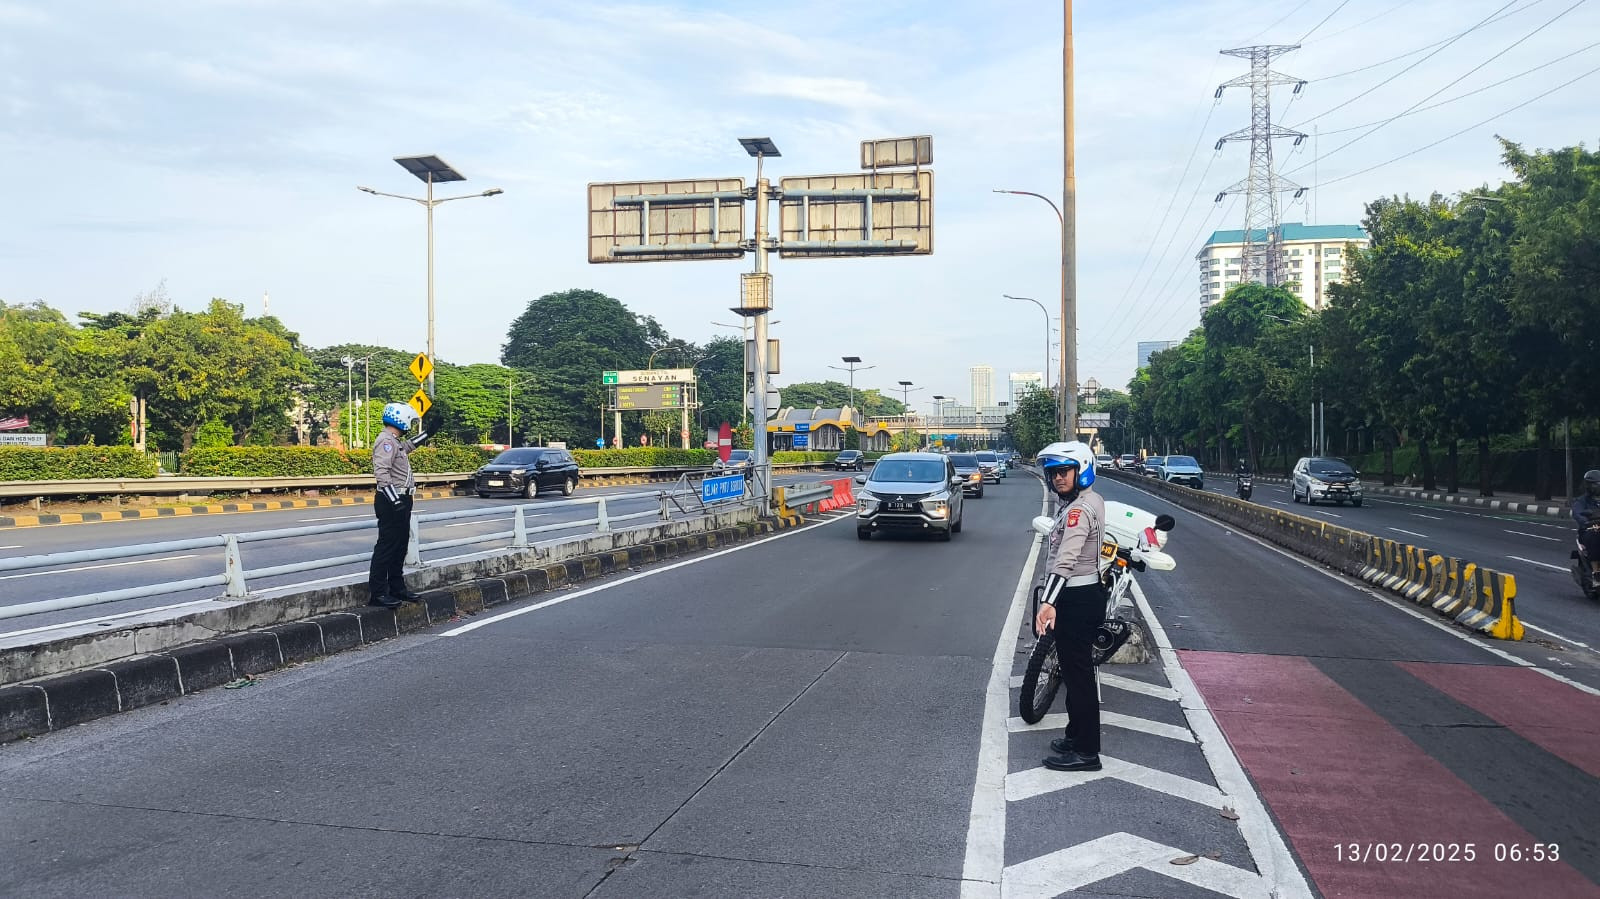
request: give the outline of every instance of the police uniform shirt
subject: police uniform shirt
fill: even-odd
[[[393,487],[396,491],[408,491],[414,488],[414,480],[408,454],[414,449],[412,444],[386,428],[374,441],[372,465],[377,488]]]
[[[1067,581],[1069,586],[1093,582],[1098,579],[1100,571],[1100,548],[1104,538],[1105,500],[1098,493],[1086,488],[1080,490],[1075,498],[1058,520],[1052,538],[1056,545],[1049,569],[1050,573],[1058,575]],[[1093,580],[1074,580],[1092,577]]]

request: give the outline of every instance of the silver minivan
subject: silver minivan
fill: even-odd
[[[902,452],[881,456],[870,475],[856,476],[857,534],[860,540],[869,540],[874,532],[930,533],[945,541],[961,531],[963,522],[965,478],[958,474],[950,456],[926,452]]]

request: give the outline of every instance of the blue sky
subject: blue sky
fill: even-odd
[[[991,364],[998,374],[1043,367],[1040,311],[1000,294],[1034,295],[1053,307],[1058,288],[1056,219],[1042,202],[990,193],[997,187],[1061,194],[1061,6],[1042,3],[568,3],[396,0],[170,0],[157,4],[0,1],[0,146],[11,174],[0,232],[0,300],[42,300],[67,312],[120,310],[162,281],[179,306],[199,309],[212,295],[270,309],[314,347],[355,340],[422,349],[425,331],[423,210],[356,191],[356,185],[409,194],[421,189],[391,158],[436,151],[468,175],[464,190],[503,187],[504,196],[448,204],[437,211],[438,354],[457,363],[497,361],[507,325],[533,297],[577,286],[605,291],[689,341],[726,335],[743,262],[588,265],[584,245],[584,185],[591,181],[753,176],[737,137],[770,134],[785,155],[769,164],[770,177],[854,171],[861,138],[933,134],[937,252],[926,258],[773,261],[785,369],[777,384],[842,376],[826,367],[851,353],[878,367],[857,375],[858,388],[911,380],[932,393],[969,399],[968,365]],[[1318,128],[1319,161],[1290,175],[1305,184],[1339,178],[1425,145],[1600,65],[1599,47],[1461,101],[1399,119],[1341,150],[1364,131],[1326,132],[1385,120],[1422,100],[1574,4],[1572,0],[1515,0],[1498,20],[1448,45],[1354,74],[1341,74],[1451,37],[1502,8],[1504,0],[1080,4],[1077,15],[1080,377],[1120,386],[1133,372],[1137,340],[1178,337],[1198,322],[1194,245],[1211,228],[1242,226],[1242,205],[1210,198],[1245,175],[1246,146],[1211,151],[1217,137],[1249,123],[1245,91],[1212,92],[1247,66],[1216,51],[1250,42],[1292,43],[1334,14],[1276,68],[1312,80],[1291,106],[1286,88],[1273,97],[1284,124]],[[1503,178],[1494,132],[1539,148],[1593,141],[1594,76],[1436,148],[1316,190],[1284,220],[1358,222],[1364,202],[1385,194],[1461,190]],[[1448,100],[1600,41],[1600,4],[1583,4],[1428,102]],[[1313,162],[1312,144],[1278,146],[1287,172]],[[1422,59],[1414,69],[1344,106],[1332,109]]]

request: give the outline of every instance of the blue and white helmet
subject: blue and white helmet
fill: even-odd
[[[408,404],[404,403],[393,402],[385,405],[382,414],[383,424],[395,427],[403,432],[409,429],[417,421],[418,417],[414,408]]]
[[[1052,443],[1037,453],[1037,461],[1048,483],[1056,469],[1069,466],[1077,469],[1076,486],[1081,489],[1091,486],[1095,480],[1095,456],[1090,447],[1079,441]]]

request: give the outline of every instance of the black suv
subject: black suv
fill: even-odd
[[[864,454],[859,450],[843,450],[836,456],[833,463],[836,470],[849,470],[862,471],[865,459]]]
[[[580,476],[578,465],[567,449],[523,447],[506,450],[474,473],[474,487],[478,496],[486,498],[492,495],[518,495],[533,499],[541,490],[558,489],[565,496],[570,496],[577,486]]]

